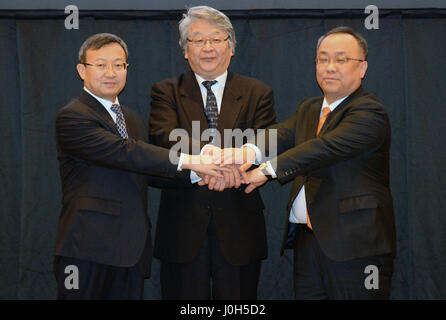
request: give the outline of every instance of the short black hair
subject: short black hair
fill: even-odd
[[[100,33],[91,36],[84,42],[80,48],[78,56],[79,63],[86,63],[86,52],[90,49],[97,50],[108,44],[115,43],[119,44],[123,49],[125,53],[126,57],[126,62],[128,58],[128,51],[126,43],[119,37],[113,34],[107,33]]]
[[[351,28],[346,26],[340,26],[335,28],[334,28],[327,32],[327,33],[320,37],[317,43],[317,50],[318,50],[321,43],[326,37],[332,34],[348,34],[354,37],[357,41],[364,55],[364,60],[367,60],[368,52],[368,47],[367,42],[364,37],[360,34],[356,32]]]

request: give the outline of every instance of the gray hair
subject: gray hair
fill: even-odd
[[[108,44],[115,43],[119,44],[123,49],[125,53],[126,57],[126,62],[128,58],[128,49],[126,43],[119,37],[113,34],[107,33],[100,33],[91,36],[83,43],[79,50],[78,57],[80,63],[86,63],[86,51],[90,49],[97,50]]]
[[[233,53],[235,53],[236,40],[235,36],[235,32],[231,23],[228,17],[223,13],[213,8],[206,6],[196,6],[188,9],[187,13],[183,14],[183,18],[179,23],[179,29],[180,35],[179,44],[184,53],[186,51],[188,42],[187,40],[189,36],[189,30],[192,23],[198,20],[205,20],[209,22],[218,28],[224,30],[228,36],[229,44],[232,49]]]
[[[360,34],[356,32],[351,28],[346,26],[341,26],[333,29],[332,29],[322,36],[319,39],[317,43],[317,49],[318,51],[320,45],[324,39],[328,36],[332,34],[348,34],[352,36],[357,40],[358,44],[361,49],[364,56],[365,60],[367,60],[368,52],[368,47],[367,42],[364,37]]]

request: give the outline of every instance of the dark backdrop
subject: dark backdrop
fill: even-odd
[[[446,299],[446,267],[445,200],[446,174],[442,167],[446,162],[445,142],[446,58],[446,10],[380,10],[379,30],[364,29],[365,15],[362,10],[264,10],[226,11],[235,26],[238,42],[230,70],[266,81],[275,90],[277,119],[282,120],[292,113],[301,99],[320,94],[314,75],[315,48],[318,37],[334,26],[350,25],[366,37],[370,48],[368,73],[364,82],[365,89],[377,95],[388,111],[392,125],[391,180],[395,206],[398,243],[392,294],[393,299]],[[52,267],[52,253],[61,202],[61,193],[56,153],[54,119],[57,111],[80,92],[82,85],[75,70],[78,48],[88,36],[100,32],[116,33],[126,41],[130,51],[127,87],[119,99],[148,119],[150,109],[150,88],[156,82],[188,70],[178,45],[178,31],[179,11],[145,11],[93,12],[81,11],[80,30],[65,30],[63,11],[0,11],[0,140],[0,299],[54,299],[56,290]],[[270,257],[264,262],[260,281],[259,296],[264,299],[292,299],[292,255],[278,256],[284,224],[286,204],[290,187],[273,182],[261,189],[265,203]],[[145,299],[160,299],[159,262],[154,260],[152,278],[145,282]],[[156,225],[160,190],[149,188],[151,222]]]

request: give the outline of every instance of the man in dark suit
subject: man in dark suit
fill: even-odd
[[[320,38],[317,46],[316,69],[317,81],[325,96],[303,100],[293,115],[281,123],[271,126],[267,130],[277,130],[277,141],[265,141],[265,146],[258,142],[258,146],[268,151],[269,143],[276,143],[278,156],[265,161],[256,169],[248,172],[249,185],[245,192],[250,192],[265,183],[269,177],[277,178],[282,184],[294,179],[288,206],[286,228],[283,249],[294,248],[294,269],[295,295],[297,299],[385,299],[389,297],[395,247],[395,231],[393,205],[389,181],[389,155],[391,130],[388,116],[381,103],[374,96],[362,90],[361,83],[367,69],[367,44],[364,38],[347,27],[340,27],[332,30]],[[252,148],[246,148],[250,162],[256,157]],[[249,163],[240,169],[247,170]]]
[[[225,179],[211,181],[212,186],[221,190],[228,188],[221,193],[210,192],[206,187],[190,189],[169,188],[162,191],[160,207],[155,238],[154,256],[160,259],[162,295],[164,299],[256,299],[261,262],[267,255],[266,233],[263,212],[264,205],[258,191],[246,196],[239,187],[239,171],[235,176],[225,174]],[[170,148],[175,142],[169,140],[169,135],[174,129],[181,128],[189,136],[209,136],[213,146],[206,146],[203,152],[218,152],[220,142],[232,145],[231,141],[220,141],[225,129],[254,129],[263,128],[275,122],[275,114],[273,108],[273,91],[260,81],[227,71],[234,52],[236,40],[233,28],[226,15],[210,7],[200,6],[189,9],[180,23],[180,45],[192,70],[175,78],[162,81],[153,86],[150,119],[150,135],[152,144]],[[198,151],[203,147],[206,142],[202,142]]]
[[[134,111],[120,105],[117,97],[126,84],[128,50],[123,40],[113,34],[96,34],[87,39],[80,49],[77,70],[84,83],[84,89],[79,97],[60,110],[56,119],[56,132],[63,196],[62,207],[56,239],[54,269],[57,283],[59,299],[141,299],[143,295],[143,279],[150,275],[152,248],[150,233],[150,222],[147,215],[147,185],[149,181],[160,185],[180,183],[190,183],[185,179],[188,175],[179,176],[176,182],[171,180],[182,169],[192,169],[204,174],[216,166],[199,164],[200,158],[183,154],[179,155],[179,163],[170,162],[169,154],[174,162],[177,154],[170,154],[168,150],[147,143],[148,131],[144,122]]]

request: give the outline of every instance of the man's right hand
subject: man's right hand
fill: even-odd
[[[228,173],[233,171],[228,168],[224,167],[220,167],[218,164],[214,164],[211,156],[201,155],[191,155],[185,154],[182,165],[181,164],[181,169],[189,169],[195,172],[201,176],[206,175],[213,176],[221,178],[223,177],[223,173],[228,172]]]

